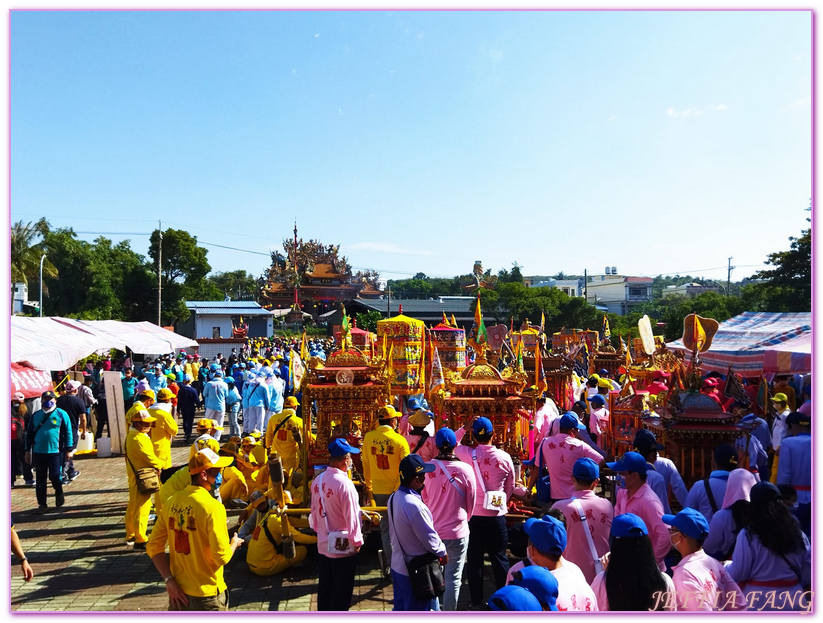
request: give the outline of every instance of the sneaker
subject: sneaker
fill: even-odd
[[[35,486],[36,482],[35,480],[26,480],[25,482],[25,486],[30,487],[31,487]]]
[[[146,542],[135,542],[133,548],[135,550],[145,551],[146,549]]]
[[[48,505],[43,504],[45,505],[39,505],[35,512],[37,514],[45,514],[48,510]]]
[[[63,506],[65,502],[65,498],[63,493],[59,493],[55,494],[55,503],[58,508]]]
[[[78,470],[73,471],[68,477],[69,481],[74,481],[82,473]]]

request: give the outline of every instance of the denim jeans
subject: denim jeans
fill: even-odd
[[[463,569],[466,558],[469,536],[466,537],[444,541],[448,557],[448,561],[444,567],[445,590],[442,609],[445,611],[456,611],[461,586]]]
[[[228,407],[229,410],[228,414],[229,422],[229,436],[239,436],[241,431],[239,426],[238,419],[238,415],[240,407],[240,403],[235,403]]]
[[[391,565],[392,555],[392,550],[388,518],[387,512],[382,515],[379,526],[383,551],[383,559],[385,567],[388,571]],[[387,506],[390,494],[380,494],[374,493],[373,496],[376,506]]]
[[[392,569],[391,574],[393,589],[393,611],[440,611],[439,602],[437,597],[423,600],[414,597],[409,577],[400,573]]]

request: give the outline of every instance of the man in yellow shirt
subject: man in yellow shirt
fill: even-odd
[[[126,458],[126,469],[128,481],[129,497],[125,518],[126,539],[127,543],[134,542],[134,549],[145,549],[147,538],[148,519],[150,511],[151,493],[141,493],[138,489],[135,471],[144,468],[151,467],[159,471],[162,467],[162,463],[155,453],[152,442],[148,434],[155,419],[144,409],[138,409],[132,417],[131,421],[132,425],[128,431],[125,444]]]
[[[228,592],[223,576],[223,567],[228,563],[237,547],[243,542],[236,534],[229,541],[225,507],[211,495],[223,467],[231,463],[231,457],[221,457],[208,448],[197,452],[189,462],[190,485],[170,498],[160,513],[147,548],[147,553],[165,582],[169,598],[169,610],[202,611],[228,610]],[[164,553],[168,545],[169,554]]]
[[[187,466],[182,466],[169,477],[162,484],[154,499],[155,509],[158,514],[167,501],[173,494],[186,488],[190,483],[190,478],[188,472]],[[217,453],[220,448],[219,442],[208,435],[201,435],[191,444],[190,451],[189,460],[201,449],[208,448]]]
[[[276,451],[280,456],[283,468],[288,480],[294,470],[299,466],[304,423],[302,419],[296,415],[296,407],[300,405],[295,396],[288,396],[284,402],[284,408],[282,412],[270,418],[267,427],[265,439],[265,445],[267,449]]]
[[[148,410],[150,414],[156,420],[152,425],[150,436],[154,447],[155,453],[163,463],[163,470],[172,466],[171,455],[171,443],[178,431],[178,426],[170,410],[170,400],[173,396],[172,390],[163,387],[157,394],[159,402],[151,406]]]
[[[399,415],[391,405],[386,405],[377,411],[378,426],[364,436],[361,455],[367,496],[374,501],[377,506],[386,506],[389,496],[396,491],[400,484],[399,466],[402,459],[410,453],[408,441],[396,431]],[[384,513],[380,523],[381,538],[383,546],[383,571],[387,573],[391,560],[391,545],[388,521]]]
[[[126,423],[128,427],[131,424],[133,415],[138,411],[146,411],[154,404],[156,396],[154,391],[150,389],[145,389],[137,395],[132,405],[125,414]]]

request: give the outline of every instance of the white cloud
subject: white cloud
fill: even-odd
[[[316,39],[318,39],[320,37],[320,33],[316,33],[312,36]]]
[[[722,112],[727,110],[729,108],[724,104],[719,104],[715,105],[711,105],[704,108],[687,108],[678,110],[672,107],[667,108],[666,115],[672,118],[688,118],[701,116],[706,112]]]
[[[419,249],[408,249],[392,243],[382,242],[366,241],[347,245],[349,249],[354,250],[367,251],[391,254],[415,256],[432,256],[435,254],[430,251]]]

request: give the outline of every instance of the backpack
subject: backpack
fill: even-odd
[[[24,420],[22,416],[18,414],[12,414],[11,419],[11,425],[10,438],[13,440],[22,440],[24,434],[25,424]]]

